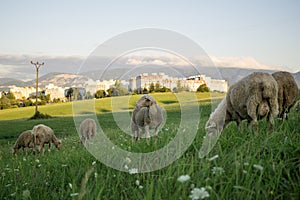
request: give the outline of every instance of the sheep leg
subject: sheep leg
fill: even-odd
[[[149,125],[147,125],[144,127],[146,134],[146,139],[148,146],[150,143],[150,136],[149,129]]]
[[[256,100],[255,102],[255,96],[252,96],[247,103],[247,110],[248,116],[252,119],[249,121],[248,119],[248,130],[251,131],[251,127],[254,126],[256,136],[257,134],[258,136],[258,131],[257,114],[257,110],[258,104]]]

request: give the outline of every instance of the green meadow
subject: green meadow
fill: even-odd
[[[50,119],[36,120],[27,120],[34,114],[35,108],[30,107],[0,110],[0,199],[164,199],[192,199],[193,195],[200,198],[215,199],[300,199],[300,113],[292,109],[288,120],[283,121],[276,118],[274,132],[270,133],[265,119],[259,121],[259,132],[258,137],[247,130],[245,123],[242,132],[238,131],[236,124],[232,123],[227,127],[210,153],[205,158],[199,159],[199,153],[205,133],[204,126],[212,110],[212,101],[222,98],[225,94],[215,93],[200,93],[194,94],[188,93],[182,94],[180,100],[172,93],[157,93],[152,95],[165,111],[166,120],[155,143],[152,137],[148,146],[144,138],[133,143],[130,135],[123,132],[118,126],[114,119],[114,115],[124,115],[132,112],[135,103],[141,95],[108,98],[78,102],[79,105],[93,104],[95,109],[80,113],[84,116],[95,113],[99,123],[107,137],[117,146],[123,150],[142,153],[147,152],[153,152],[164,147],[178,134],[182,116],[182,104],[191,113],[199,110],[200,117],[196,136],[182,156],[169,165],[161,169],[145,173],[130,173],[110,168],[92,156],[79,141],[79,137],[73,119],[72,103],[65,103],[40,106],[38,111],[54,116]],[[26,155],[20,150],[17,155],[12,155],[11,150],[19,134],[24,131],[32,128],[35,124],[44,124],[51,127],[62,142],[62,149],[58,150],[52,144],[51,151],[46,151],[44,155],[30,153]],[[187,175],[185,180],[181,175]]]

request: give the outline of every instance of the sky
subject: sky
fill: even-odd
[[[268,68],[278,67],[294,72],[300,71],[300,36],[300,0],[264,0],[235,1],[231,0],[221,1],[210,0],[204,1],[174,1],[141,1],[113,1],[66,1],[55,0],[51,1],[29,1],[1,1],[0,12],[0,63],[1,77],[6,76],[6,72],[17,72],[19,68],[28,64],[17,62],[19,57],[36,58],[50,57],[53,59],[58,57],[72,58],[77,57],[84,60],[90,54],[100,45],[111,38],[125,32],[143,28],[152,28],[172,30],[186,36],[201,46],[217,65],[232,66],[247,65],[251,66],[254,62],[257,66]]]

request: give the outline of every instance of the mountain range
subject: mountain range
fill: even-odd
[[[145,72],[144,69],[139,68],[132,70],[127,69],[129,68],[116,68],[109,70],[99,70],[84,72],[79,74],[63,73],[53,72],[39,77],[39,86],[43,87],[49,84],[53,84],[57,86],[64,87],[78,86],[93,82],[96,80],[103,80],[116,79],[127,80],[140,74]],[[259,71],[263,72],[272,73],[276,70],[260,70],[256,69],[234,68],[222,68],[202,67],[199,73],[203,75],[209,76],[215,79],[223,79],[228,82],[229,86],[251,73]],[[162,72],[170,76],[177,77],[186,77],[191,75],[195,75],[195,69],[191,67],[184,67],[186,68],[178,67],[173,67],[171,71],[170,68],[164,68],[157,66],[148,67],[146,73],[160,73]],[[26,86],[35,86],[35,80],[23,81],[11,78],[0,78],[0,86],[4,87],[14,85],[21,87]],[[300,87],[300,71],[292,74],[294,77],[299,87]]]

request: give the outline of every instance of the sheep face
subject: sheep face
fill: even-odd
[[[53,142],[57,149],[61,149],[61,142],[58,140],[57,140]]]

